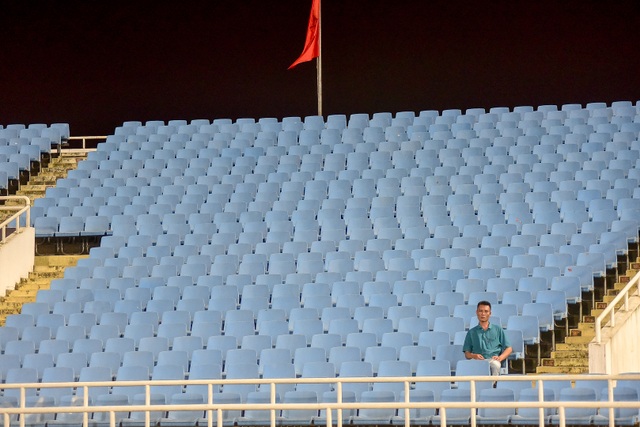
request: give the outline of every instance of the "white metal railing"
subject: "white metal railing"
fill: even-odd
[[[8,218],[0,223],[0,243],[4,242],[7,237],[8,228],[14,228],[16,232],[20,230],[21,225],[20,220],[21,216],[25,215],[25,223],[29,228],[30,224],[30,199],[25,196],[0,196],[0,201],[20,201],[24,203],[24,206],[16,205],[18,206],[8,205],[0,205],[0,211],[16,211]]]
[[[582,375],[480,376],[422,377],[318,378],[211,380],[193,380],[119,381],[18,384],[2,384],[3,390],[19,389],[20,403],[18,407],[1,407],[0,412],[5,427],[9,427],[13,416],[29,414],[83,413],[83,426],[88,426],[90,413],[108,413],[111,427],[116,427],[116,412],[145,411],[145,426],[150,426],[150,411],[206,411],[208,427],[223,427],[223,411],[261,410],[270,411],[269,426],[276,427],[277,411],[307,409],[326,410],[326,427],[333,426],[332,410],[336,411],[337,418],[335,424],[339,427],[343,426],[342,411],[370,408],[391,408],[404,411],[405,427],[411,426],[410,409],[430,409],[439,410],[441,427],[447,426],[446,415],[447,409],[470,409],[470,427],[477,427],[476,408],[539,408],[540,427],[544,426],[544,409],[551,408],[557,411],[560,427],[566,426],[565,407],[578,408],[609,408],[609,426],[614,427],[614,408],[632,408],[640,410],[640,401],[614,401],[613,388],[617,379],[640,381],[640,374],[612,375],[599,375],[595,378],[591,375]],[[602,400],[561,402],[557,399],[550,401],[543,401],[545,382],[558,381],[595,380],[607,381],[607,398]],[[540,400],[529,402],[514,401],[502,402],[480,402],[475,400],[476,383],[497,381],[535,382]],[[342,401],[342,386],[346,383],[404,383],[405,401],[346,403]],[[415,383],[442,382],[470,383],[470,402],[409,402],[409,391]],[[337,393],[336,403],[286,403],[276,402],[276,384],[333,384]],[[270,384],[271,403],[217,403],[214,399],[214,387],[227,384]],[[151,386],[173,386],[178,385],[207,385],[207,402],[199,404],[151,404]],[[145,386],[145,404],[129,405],[92,406],[89,401],[89,390],[93,387],[115,387]],[[26,407],[25,400],[28,389],[61,388],[61,387],[82,390],[83,404],[79,406]],[[25,426],[25,416],[20,416],[19,423],[21,427]]]
[[[606,317],[610,317],[607,326],[613,328],[615,325],[615,320],[616,308],[620,302],[622,302],[621,309],[625,311],[629,311],[629,299],[630,295],[640,294],[640,272],[638,272],[615,297],[595,320],[595,342],[599,344],[602,338],[602,324]],[[635,287],[635,293],[632,293]]]
[[[72,136],[68,138],[71,141],[81,141],[82,143],[82,150],[86,149],[86,141],[90,141],[101,140],[98,142],[102,142],[107,139],[107,136]]]

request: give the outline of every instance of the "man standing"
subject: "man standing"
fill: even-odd
[[[463,345],[463,349],[466,359],[487,360],[490,366],[491,375],[499,375],[502,362],[511,354],[512,350],[511,345],[502,328],[498,325],[490,324],[489,320],[491,315],[491,304],[487,301],[480,301],[477,305],[476,313],[479,324],[469,329]]]

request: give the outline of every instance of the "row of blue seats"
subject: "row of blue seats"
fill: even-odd
[[[20,172],[29,172],[32,168],[32,163],[38,165],[43,156],[49,156],[52,150],[58,147],[61,143],[69,138],[69,125],[65,123],[56,123],[49,125],[39,123],[26,125],[22,124],[11,124],[4,127],[0,124],[0,193],[8,193],[11,181],[20,181]]]
[[[343,148],[351,146],[360,151],[372,144],[380,144],[383,151],[390,151],[395,147],[408,148],[419,142],[431,140],[437,141],[434,148],[466,148],[477,146],[478,142],[485,139],[495,142],[496,147],[506,147],[519,146],[512,152],[523,151],[527,146],[531,151],[535,146],[584,145],[587,152],[601,151],[603,145],[612,146],[635,141],[639,128],[638,123],[630,120],[624,124],[603,123],[594,127],[589,125],[565,126],[560,124],[553,126],[531,126],[523,129],[500,122],[496,125],[489,123],[477,123],[473,126],[419,125],[333,129],[312,130],[295,128],[287,130],[282,129],[224,132],[213,126],[205,126],[182,133],[151,133],[146,135],[118,134],[109,136],[104,144],[98,151],[108,152],[117,147],[131,154],[135,148],[153,152],[161,145],[176,153],[183,149],[201,149],[207,147],[222,151],[226,149],[260,148],[264,151],[273,150],[277,147],[286,148],[289,154],[320,152],[327,148],[343,153]]]
[[[464,179],[457,180],[453,188],[439,187],[439,195],[433,191],[427,194],[427,189],[435,190],[435,186],[423,183],[419,187],[417,177],[405,180],[380,178],[377,185],[372,179],[339,180],[301,184],[286,186],[281,190],[278,184],[267,185],[243,184],[246,194],[240,188],[228,195],[225,203],[224,186],[214,186],[210,191],[205,184],[169,184],[162,186],[159,181],[155,184],[138,187],[128,180],[115,180],[119,185],[98,187],[94,182],[93,189],[85,179],[75,182],[82,187],[58,187],[35,205],[46,216],[66,216],[78,207],[88,212],[76,212],[86,217],[101,214],[100,208],[104,206],[120,207],[120,214],[129,204],[140,204],[143,200],[151,204],[167,204],[176,206],[167,210],[172,213],[181,206],[179,213],[187,214],[202,212],[204,203],[219,203],[219,212],[224,209],[223,204],[232,201],[248,205],[254,201],[242,199],[271,197],[275,200],[297,202],[296,210],[302,208],[313,209],[317,215],[321,209],[337,209],[341,215],[345,214],[345,209],[383,207],[395,211],[399,222],[404,217],[421,217],[428,213],[427,209],[432,205],[443,205],[447,208],[434,213],[446,216],[458,214],[451,211],[453,206],[465,205],[466,214],[508,213],[506,204],[519,203],[528,214],[541,209],[544,203],[553,211],[564,214],[569,205],[562,207],[562,202],[573,202],[576,208],[589,213],[602,209],[615,210],[618,201],[633,198],[637,191],[637,178],[620,177],[612,181],[604,179],[591,179],[584,181],[568,179],[556,183],[548,180],[538,182],[553,183],[538,186],[515,181],[506,185],[496,182],[495,176],[484,176],[488,181],[479,185],[471,183],[471,176],[456,175]],[[499,187],[502,191],[488,191],[490,187]],[[625,209],[629,201],[624,201],[619,210]],[[56,207],[61,207],[60,212],[48,211]],[[235,221],[247,221],[238,216]],[[267,220],[257,217],[254,221]],[[306,200],[307,208],[300,200]],[[479,209],[484,205],[484,213]],[[148,207],[144,213],[150,213]],[[487,213],[488,208],[495,209]]]
[[[417,114],[411,111],[405,111],[394,114],[386,112],[375,113],[371,116],[367,114],[353,114],[349,116],[337,114],[329,115],[326,120],[318,116],[308,116],[303,119],[299,117],[285,117],[280,121],[274,118],[262,118],[258,120],[243,117],[234,122],[230,119],[216,119],[211,121],[207,119],[188,120],[171,120],[167,122],[154,120],[143,123],[139,121],[131,121],[123,123],[122,127],[116,130],[116,134],[182,133],[180,131],[190,133],[205,126],[214,125],[216,131],[228,132],[247,131],[263,128],[273,131],[278,131],[287,126],[297,129],[300,125],[306,129],[322,130],[326,128],[337,129],[348,127],[362,128],[367,127],[406,126],[416,122],[416,118],[421,119],[415,124],[428,125],[446,125],[485,122],[495,124],[500,121],[517,123],[525,127],[529,121],[541,124],[544,120],[564,122],[568,119],[583,124],[591,119],[593,125],[597,125],[600,118],[609,121],[615,118],[634,118],[637,114],[637,109],[631,102],[624,101],[613,103],[610,107],[603,103],[593,103],[586,106],[571,104],[564,105],[559,110],[557,106],[541,106],[536,110],[529,106],[514,107],[513,111],[504,107],[495,107],[487,111],[481,108],[469,109],[465,111],[454,109],[441,111],[425,110]]]
[[[119,311],[112,313],[104,313],[98,318],[94,313],[70,312],[67,321],[56,306],[55,313],[35,316],[24,314],[12,317],[2,331],[2,351],[9,353],[29,354],[40,350],[41,342],[53,339],[68,341],[71,345],[78,340],[90,339],[101,341],[100,348],[104,348],[108,339],[124,337],[134,339],[134,344],[138,345],[141,338],[164,337],[170,347],[176,338],[189,336],[200,338],[200,348],[212,337],[226,336],[233,345],[249,345],[267,348],[276,344],[279,336],[293,334],[303,344],[311,344],[325,334],[333,346],[348,345],[350,334],[370,334],[366,342],[372,346],[383,345],[389,340],[397,340],[395,346],[421,344],[421,334],[434,331],[434,344],[461,344],[468,328],[475,325],[475,318],[471,316],[474,306],[459,305],[454,308],[453,318],[446,306],[435,306],[430,310],[422,309],[419,318],[414,310],[396,310],[385,316],[379,307],[370,310],[356,309],[354,315],[350,315],[344,308],[324,309],[321,318],[309,309],[295,309],[287,320],[283,310],[264,311],[258,314],[258,322],[254,323],[253,314],[246,309],[226,311],[227,318],[223,320],[221,312],[195,312],[192,318],[189,312],[182,310],[158,312],[153,311],[126,313]],[[491,321],[504,327],[508,331],[514,329],[521,331],[528,344],[539,340],[539,329],[553,329],[554,317],[553,304],[540,298],[540,303],[524,303],[520,314],[516,305],[506,304],[504,310],[497,310]],[[558,302],[566,304],[565,300],[558,298]],[[157,305],[150,302],[149,307]]]
[[[608,186],[609,188],[610,190],[611,188],[610,189],[611,186],[612,185],[610,182]],[[621,182],[620,185],[627,185],[625,184]],[[607,182],[605,181],[601,182],[604,184]],[[179,195],[177,194],[175,195],[179,197]],[[37,211],[35,216],[37,217]],[[169,179],[169,177],[165,177],[168,179]],[[115,196],[115,193],[112,195]],[[94,213],[98,213],[97,211]],[[578,165],[578,163],[575,164]],[[186,191],[186,190],[187,189],[183,190]],[[237,194],[240,195],[240,193]],[[90,216],[91,216],[93,215],[88,215]],[[627,178],[622,178],[625,179]],[[146,186],[145,189],[146,191]],[[415,187],[418,188],[420,187]],[[595,187],[594,190],[596,189]],[[212,192],[211,194],[213,194]],[[111,195],[110,197],[112,197]],[[88,209],[86,210],[88,211]],[[88,214],[88,212],[86,213]],[[326,193],[326,190],[325,191]],[[602,197],[602,194],[601,195]],[[86,195],[85,196],[86,198]]]
[[[250,364],[257,373],[267,379],[274,375],[270,372],[276,365],[286,365],[284,373],[288,379],[303,375],[306,363],[330,362],[338,375],[346,375],[345,364],[351,368],[355,365],[363,367],[362,363],[367,363],[371,376],[380,374],[386,363],[400,361],[406,363],[406,376],[424,374],[424,366],[420,365],[434,360],[447,365],[437,375],[447,375],[458,372],[458,361],[465,360],[462,351],[462,344],[449,344],[448,339],[443,339],[441,344],[434,342],[429,345],[414,345],[403,342],[401,334],[388,333],[385,337],[382,346],[364,345],[366,341],[372,341],[370,335],[352,335],[349,339],[350,346],[335,345],[327,349],[319,346],[322,337],[319,333],[311,346],[290,347],[288,341],[292,342],[296,339],[304,344],[304,337],[294,336],[284,336],[278,339],[276,347],[251,348],[251,340],[245,337],[242,347],[212,348],[230,339],[210,338],[207,346],[202,346],[202,339],[182,337],[175,340],[174,349],[168,346],[166,337],[142,337],[137,349],[129,337],[108,339],[104,350],[100,350],[103,345],[95,339],[78,339],[72,343],[65,340],[46,340],[41,343],[41,350],[37,353],[19,353],[15,351],[16,345],[9,345],[7,353],[0,355],[2,362],[1,378],[8,383],[13,382],[8,370],[21,368],[34,370],[36,374],[35,382],[46,381],[45,369],[55,367],[71,367],[76,377],[81,376],[81,367],[108,367],[114,377],[120,367],[143,366],[151,373],[157,367],[169,364],[180,366],[185,374],[205,364],[215,364],[220,366],[219,372],[226,376],[236,371],[236,366]],[[442,334],[425,333],[422,342]],[[125,344],[122,348],[115,349],[116,344]]]
[[[424,358],[405,354],[399,361],[397,357],[380,358],[368,353],[364,359],[350,356],[346,350],[355,350],[345,347],[341,355],[334,351],[327,357],[322,349],[316,348],[297,349],[294,358],[284,349],[265,350],[258,365],[254,351],[242,350],[229,350],[225,370],[215,351],[196,349],[193,353],[199,363],[188,363],[184,352],[160,351],[155,360],[149,351],[113,353],[105,354],[101,357],[92,356],[89,365],[71,367],[47,365],[43,357],[39,366],[31,363],[30,367],[3,367],[6,377],[6,384],[29,383],[76,382],[75,372],[79,372],[79,381],[117,381],[174,379],[178,380],[197,379],[246,379],[363,377],[372,378],[370,382],[343,384],[345,390],[354,391],[359,399],[362,392],[376,387],[394,389],[397,399],[404,388],[401,383],[376,383],[374,378],[395,377],[445,377],[454,376],[451,381],[416,383],[416,389],[431,389],[440,399],[442,390],[453,388],[469,388],[468,380],[456,382],[455,377],[490,376],[487,363],[462,359],[449,360]],[[306,388],[321,393],[332,389],[331,383],[319,384],[292,384],[277,385],[277,392]],[[248,392],[268,388],[268,384],[226,384],[221,387],[227,391],[242,391],[244,402]],[[593,387],[599,400],[601,396],[601,390],[607,391],[607,380],[594,379],[576,380],[576,387]],[[505,382],[500,382],[501,387],[511,389],[517,397],[522,390],[531,388],[531,382]],[[569,380],[555,380],[546,384],[545,390],[558,392],[560,388],[572,386]],[[476,391],[492,387],[492,381],[478,381]],[[618,386],[638,386],[637,380],[618,380]],[[17,389],[6,388],[3,396],[17,396]],[[89,388],[92,399],[105,387]],[[131,399],[136,391],[144,386],[129,388],[128,394]],[[166,388],[173,390],[182,390],[185,385],[175,385]],[[36,388],[29,388],[27,396],[38,394]],[[89,377],[95,373],[108,375],[100,379]],[[42,388],[41,392],[43,396],[56,390]],[[160,378],[159,375],[167,375],[167,368],[172,378]],[[62,373],[67,379],[54,378]],[[220,391],[220,386],[214,385],[214,391]],[[6,361],[10,362],[11,358],[5,356]],[[209,356],[213,356],[211,360],[205,360]],[[34,357],[27,360],[32,363]],[[201,389],[207,387],[192,386]],[[58,390],[58,398],[62,390]]]

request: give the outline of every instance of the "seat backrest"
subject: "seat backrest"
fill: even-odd
[[[455,372],[456,377],[469,376],[475,377],[476,376],[489,376],[490,374],[489,364],[487,361],[466,359],[457,360]],[[492,387],[492,382],[486,381],[480,381],[475,383],[476,391],[476,395],[479,396],[480,391],[487,389]],[[471,388],[471,381],[456,381],[457,387],[461,389]]]

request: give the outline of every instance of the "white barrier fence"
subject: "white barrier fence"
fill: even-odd
[[[69,141],[80,141],[82,145],[81,149],[85,150],[86,148],[87,150],[86,144],[88,141],[92,141],[103,142],[107,139],[107,136],[71,136],[70,138],[69,136]]]
[[[633,295],[640,295],[640,272],[635,275],[615,297],[595,320],[595,343],[601,343],[602,335],[603,322],[609,317],[608,327],[612,328],[616,326],[615,317],[617,311],[629,311],[629,297]]]
[[[137,411],[145,413],[145,426],[151,426],[150,411],[201,411],[205,413],[208,427],[224,425],[224,411],[261,410],[270,411],[270,420],[263,423],[272,427],[277,426],[277,413],[281,410],[326,410],[326,426],[343,426],[342,410],[393,408],[404,414],[405,427],[412,425],[410,409],[438,409],[440,417],[437,424],[447,426],[447,409],[470,409],[470,426],[477,426],[476,410],[484,408],[539,408],[539,427],[544,426],[544,412],[548,407],[557,410],[559,427],[566,427],[565,411],[567,406],[573,408],[608,408],[609,426],[615,427],[614,410],[618,408],[631,408],[640,411],[640,401],[614,401],[613,388],[618,380],[640,381],[640,373],[620,375],[544,375],[492,377],[488,376],[414,377],[328,378],[206,380],[121,381],[18,384],[3,384],[3,390],[19,389],[19,407],[1,407],[0,412],[5,427],[16,424],[15,417],[26,414],[42,414],[79,413],[83,414],[82,426],[88,426],[91,413],[108,413],[111,427],[116,427],[116,413],[121,412]],[[595,380],[606,382],[607,395],[596,401],[559,401],[557,395],[554,401],[543,401],[545,382]],[[481,402],[476,400],[476,387],[478,382],[494,382],[497,378],[501,382],[528,382],[538,390],[538,401]],[[396,383],[403,382],[405,401],[347,403],[342,401],[343,383]],[[469,383],[470,402],[409,402],[409,392],[416,383],[445,381],[454,384]],[[334,384],[337,398],[335,403],[281,403],[276,401],[276,388],[277,384]],[[151,404],[151,386],[206,385],[208,390],[206,403],[177,405]],[[247,384],[251,385],[268,384],[270,388],[270,403],[216,403],[213,387],[227,384]],[[138,405],[92,406],[89,400],[89,390],[94,387],[145,387],[145,404]],[[83,405],[77,406],[26,407],[27,390],[51,388],[70,388],[82,393]],[[21,427],[25,426],[25,416],[20,416],[18,423]],[[337,415],[336,421],[332,420],[332,409]]]
[[[15,201],[22,202],[24,205],[0,205],[0,211],[6,211],[15,212],[8,218],[0,223],[0,245],[7,238],[9,229],[14,229],[16,232],[20,230],[21,226],[20,218],[24,216],[26,218],[21,222],[29,226],[30,222],[30,199],[25,196],[0,196],[0,201]]]

